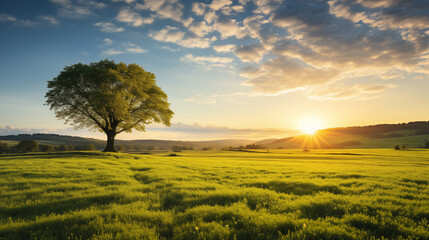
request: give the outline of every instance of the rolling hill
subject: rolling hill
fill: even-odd
[[[315,135],[302,135],[279,139],[273,139],[270,141],[265,140],[254,143],[267,148],[283,148],[287,149],[306,148],[318,149],[329,148],[391,148],[396,145],[412,147],[425,147],[428,140],[429,142],[429,122],[422,121],[418,122],[413,122],[397,124],[384,124],[365,126],[361,126],[338,128],[332,128],[319,130]]]
[[[229,139],[206,141],[187,141],[165,140],[116,140],[116,145],[122,146],[124,150],[137,150],[154,149],[169,150],[175,145],[184,146],[198,150],[206,147],[214,149],[221,149],[225,147],[238,147],[253,144],[272,149],[276,148],[295,149],[309,148],[312,149],[335,148],[391,148],[396,145],[406,145],[409,147],[426,147],[426,141],[429,141],[429,121],[414,122],[395,124],[382,124],[376,125],[333,128],[320,130],[314,135],[302,135],[278,139],[267,139],[255,142],[251,140],[233,139]],[[74,136],[68,136],[53,134],[44,134],[37,133],[33,134],[22,134],[16,135],[0,136],[0,141],[6,142],[10,145],[14,145],[23,140],[36,140],[40,144],[59,145],[63,144],[70,145],[83,145],[92,144],[98,149],[103,149],[105,146],[105,141],[91,138],[86,138]]]
[[[163,140],[115,140],[116,145],[125,147],[126,150],[134,149],[138,150],[142,150],[150,148],[169,150],[175,145],[191,147],[197,150],[206,147],[216,149],[220,149],[226,146],[231,146],[236,147],[253,143],[252,140],[225,139],[223,140],[201,141],[185,141]],[[22,134],[16,135],[0,136],[0,141],[6,142],[10,145],[16,145],[19,141],[26,140],[36,140],[39,144],[58,145],[75,145],[73,146],[92,144],[98,149],[103,149],[105,146],[105,141],[91,138],[85,138],[81,137],[52,134],[38,134]]]

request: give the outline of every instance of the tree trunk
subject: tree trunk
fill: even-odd
[[[114,139],[116,135],[117,134],[113,131],[114,132],[110,131],[108,131],[110,132],[106,132],[107,136],[107,142],[105,150],[102,152],[118,152],[115,149],[114,143]]]

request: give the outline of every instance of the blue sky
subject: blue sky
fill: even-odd
[[[339,0],[323,1],[233,0],[184,1],[174,0],[115,0],[109,1],[69,0],[25,1],[15,0],[0,3],[0,117],[0,134],[47,132],[104,138],[103,134],[82,130],[76,131],[56,118],[44,103],[47,81],[53,79],[66,66],[80,62],[85,63],[96,62],[106,58],[127,63],[136,63],[156,75],[158,84],[167,93],[175,114],[172,127],[149,126],[146,133],[121,134],[117,138],[128,139],[160,138],[165,139],[199,139],[244,138],[260,139],[272,137],[285,137],[296,134],[300,124],[308,119],[316,119],[322,127],[331,127],[428,120],[427,95],[429,88],[429,2],[424,0]]]

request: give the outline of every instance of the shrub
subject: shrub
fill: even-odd
[[[23,152],[34,152],[39,151],[39,147],[37,142],[33,140],[22,140],[16,147],[18,151]]]
[[[51,152],[55,151],[55,147],[53,145],[49,145],[41,144],[39,146],[39,150],[43,152]]]
[[[4,143],[0,142],[0,154],[8,153],[10,152],[10,148],[7,143]]]

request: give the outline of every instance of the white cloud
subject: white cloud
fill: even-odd
[[[38,18],[44,21],[54,25],[58,24],[57,18],[56,20],[54,17],[51,16],[41,15],[39,16],[38,17]]]
[[[10,15],[6,14],[0,14],[0,22],[12,22],[14,24],[22,26],[30,27],[38,24],[38,22],[36,22],[29,20],[25,20],[19,19]]]
[[[166,42],[170,42],[175,43],[179,42],[184,39],[185,33],[186,32],[179,31],[177,28],[168,26],[166,28],[154,33],[150,33],[149,36],[158,41]]]
[[[192,5],[192,10],[196,15],[200,15],[200,16],[204,15],[206,7],[206,4],[199,2],[194,2]]]
[[[136,0],[111,0],[114,2],[121,2],[132,3]]]
[[[370,8],[384,8],[389,7],[393,5],[394,5],[395,0],[357,0],[357,4],[358,3],[365,7]]]
[[[236,46],[232,44],[227,44],[225,45],[221,45],[213,46],[214,50],[218,52],[232,52],[235,48]]]
[[[241,5],[233,5],[235,6],[231,6],[231,9],[237,12],[244,12],[244,7]]]
[[[120,27],[116,27],[113,23],[104,22],[100,22],[93,24],[101,28],[101,31],[111,33],[120,32],[124,31],[124,28]]]
[[[6,22],[4,21],[9,21],[14,22],[12,21],[16,21],[18,20],[14,17],[10,15],[6,14],[0,14],[0,21]]]
[[[209,11],[204,14],[204,19],[207,23],[211,24],[217,17],[215,12],[213,11]]]
[[[182,60],[180,61],[195,63],[203,66],[209,69],[213,67],[227,67],[227,64],[232,63],[233,59],[231,58],[226,57],[206,56],[195,56],[191,54],[187,54],[179,60]]]
[[[257,6],[255,10],[254,9],[254,13],[259,14],[269,15],[270,14],[276,9],[277,9],[279,3],[283,2],[282,1],[276,0],[253,0],[253,3]]]
[[[143,49],[139,46],[133,43],[126,43],[125,46],[127,51],[133,53],[144,53],[148,51],[149,50]]]
[[[109,39],[110,38],[105,38],[103,41],[103,45],[101,46],[109,46],[113,44],[113,40]]]
[[[338,71],[332,69],[320,68],[320,69],[305,65],[305,64],[296,60],[284,57],[278,57],[278,58],[270,60],[258,67],[247,67],[241,70],[240,76],[250,79],[242,83],[245,85],[253,86],[256,91],[262,94],[275,95],[300,89],[305,89],[313,86],[326,84],[336,79]]]
[[[349,86],[340,85],[336,83],[337,84],[329,84],[324,86],[320,86],[311,88],[306,91],[306,95],[311,99],[316,100],[334,100],[355,99],[362,100],[375,98],[381,96],[382,92],[389,88],[397,87],[397,85],[391,84],[377,84],[379,83],[371,84],[356,84]]]
[[[239,26],[239,24],[236,20],[231,18],[223,15],[218,17],[213,26],[215,28],[214,29],[220,33],[222,39],[226,39],[233,36],[239,39],[245,37],[246,35],[244,28]]]
[[[182,21],[182,14],[183,4],[181,3],[177,0],[144,0],[144,4],[136,4],[136,8],[139,9],[146,10],[150,10],[157,13],[158,16],[162,18],[166,18],[174,20],[180,22]]]
[[[332,0],[327,2],[330,6],[329,12],[333,15],[340,18],[344,18],[356,23],[360,21],[365,22],[363,21],[368,21],[367,18],[366,14],[363,12],[353,12],[350,7],[350,6],[343,4],[339,3],[335,0]]]
[[[154,19],[152,17],[146,18],[144,18],[139,14],[127,8],[122,8],[124,9],[121,9],[115,19],[120,22],[123,22],[131,24],[131,25],[136,27],[140,26],[144,24],[149,24],[153,23]]]
[[[239,57],[242,62],[259,62],[262,58],[265,53],[265,50],[263,46],[259,44],[255,44],[253,45],[242,46],[237,48],[236,48],[234,53],[235,53],[237,57]]]
[[[61,17],[74,18],[78,18],[76,19],[87,17],[91,15],[93,15],[93,12],[89,9],[92,8],[100,8],[100,7],[102,3],[98,3],[91,1],[78,1],[79,5],[75,4],[68,0],[51,0],[51,2],[60,5],[59,14]]]
[[[117,55],[122,54],[125,52],[118,50],[116,50],[112,48],[107,50],[102,52],[104,53],[101,54],[106,55]]]
[[[85,4],[91,7],[99,9],[102,9],[108,6],[105,3],[93,1],[87,0],[80,0],[77,2]]]
[[[210,39],[205,38],[201,38],[197,36],[186,36],[186,33],[181,31],[174,27],[167,26],[166,28],[159,31],[150,33],[149,36],[158,41],[174,43],[187,48],[206,48],[210,47]]]
[[[162,46],[161,48],[169,51],[176,52],[180,49],[178,49],[172,48],[168,46]]]
[[[211,4],[209,6],[212,10],[216,11],[220,9],[225,6],[231,5],[232,3],[232,1],[230,0],[213,0]]]
[[[203,37],[209,33],[213,31],[213,30],[212,26],[208,25],[207,24],[205,21],[200,21],[202,22],[195,22],[191,23],[188,27],[189,30],[195,34],[200,37]]]

